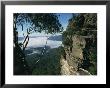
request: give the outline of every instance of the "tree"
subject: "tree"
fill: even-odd
[[[61,32],[63,28],[62,28],[60,23],[56,14],[50,13],[38,13],[40,14],[34,13],[14,13],[13,17],[14,17],[13,21],[14,23],[13,27],[14,31],[14,70],[15,74],[31,74],[31,72],[27,63],[25,59],[25,55],[24,52],[27,45],[29,41],[29,34],[33,33],[34,32],[40,32],[44,31],[46,33],[52,33],[50,34],[54,33]],[[27,23],[31,26],[25,30],[27,31],[25,36],[24,37],[24,42],[20,44],[18,42],[18,35],[17,26],[21,26],[22,28],[22,32],[24,29],[23,27],[25,23]]]
[[[73,13],[73,17],[69,20],[69,23],[67,27],[65,32],[63,34],[63,42],[64,46],[69,46],[71,49],[72,45],[72,36],[77,35],[82,37],[85,38],[86,42],[86,45],[84,49],[83,50],[84,59],[82,65],[83,68],[91,72],[91,74],[96,74],[97,72],[97,14],[95,13],[81,13],[74,15]]]

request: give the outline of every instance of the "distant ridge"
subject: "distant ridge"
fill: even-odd
[[[47,36],[30,36],[30,38],[34,38],[41,37],[49,37],[48,40],[58,41],[62,41],[62,35],[57,35],[55,36],[49,36],[51,37]],[[24,38],[25,37],[18,37],[18,41],[22,41]]]
[[[60,41],[62,41],[62,35],[57,35],[55,36],[51,36],[47,39],[49,40]]]

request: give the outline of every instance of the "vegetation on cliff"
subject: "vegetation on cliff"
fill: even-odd
[[[75,75],[80,74],[76,72],[80,71],[81,74],[83,74],[83,71],[90,72],[90,74],[96,75],[97,73],[97,14],[95,13],[84,13],[72,14],[72,17],[69,19],[68,24],[65,31],[61,31],[63,30],[62,25],[58,18],[58,14],[52,13],[14,13],[13,17],[14,17],[13,21],[14,43],[14,75],[62,75],[63,73],[66,75]],[[30,40],[30,34],[35,33],[35,32],[39,33],[52,34],[58,33],[62,33],[62,35],[60,34],[61,37],[55,36],[48,37],[47,35],[46,38],[45,38],[46,42],[44,46],[40,47],[41,46],[36,47],[27,49],[27,46]],[[53,42],[58,41],[62,41],[62,44],[59,46],[53,48],[47,45],[47,42],[50,38],[51,41],[54,38]],[[24,39],[22,43],[19,43],[18,36],[19,35],[18,30],[20,27],[22,32],[24,31],[23,35],[23,39]],[[35,41],[36,39],[37,41],[37,36],[34,41],[35,45],[37,45]],[[44,43],[45,41],[41,41]],[[28,26],[26,25],[27,23],[28,25]],[[34,38],[34,37],[35,36],[31,37]],[[54,47],[54,42],[53,45]],[[66,71],[65,69],[66,67]]]
[[[69,23],[67,27],[66,31],[63,32],[63,41],[64,47],[70,47],[71,50],[73,46],[73,44],[72,37],[76,35],[79,36],[80,36],[85,39],[86,43],[86,45],[84,49],[83,50],[83,61],[80,67],[85,69],[89,71],[92,74],[96,75],[97,73],[97,14],[95,13],[81,13],[77,14],[73,14],[73,16],[69,21]],[[80,43],[79,47],[83,46]]]

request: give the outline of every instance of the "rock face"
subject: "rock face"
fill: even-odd
[[[61,61],[60,59],[61,67],[61,74],[66,75],[70,75],[69,65],[68,64],[67,60],[64,59],[62,55],[61,57]]]
[[[62,55],[61,58],[60,62],[61,64],[61,74],[64,75],[81,75],[79,74],[85,75],[83,74],[87,75],[88,73],[88,75],[90,74],[86,71],[81,69],[79,70],[81,63],[82,65],[83,57],[83,48],[85,48],[86,43],[85,39],[80,36],[76,35],[72,37],[72,41],[73,41],[72,47],[64,47],[66,55],[66,57],[65,59]]]

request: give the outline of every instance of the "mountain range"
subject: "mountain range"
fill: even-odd
[[[51,36],[47,39],[49,40],[58,41],[62,41],[62,35],[54,35],[56,36]],[[48,37],[46,36],[30,36],[30,38],[34,38],[41,37]],[[22,41],[24,38],[25,37],[18,37],[18,41]]]

